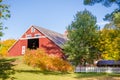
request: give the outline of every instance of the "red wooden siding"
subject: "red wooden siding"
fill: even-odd
[[[62,54],[61,48],[56,45],[55,46],[55,42],[54,44],[50,39],[46,38],[41,38],[40,41],[40,48],[43,48],[48,54],[52,54],[58,56],[59,57],[63,57],[63,52]]]
[[[39,38],[39,48],[41,48],[45,50],[47,52],[45,53],[52,54],[53,54],[59,57],[63,57],[64,56],[62,52],[60,47],[58,46],[52,41],[48,38],[42,33],[38,30],[36,29],[35,28],[35,32],[31,32],[31,26],[22,36],[9,50],[8,53],[9,56],[18,56],[22,55],[22,46],[25,46],[25,49],[27,49],[28,43],[28,38],[27,40],[26,35],[30,35],[31,33],[31,37],[33,37],[34,39],[35,35],[36,34],[40,34],[40,36],[43,36]]]
[[[12,56],[18,56],[22,55],[22,46],[27,46],[27,40],[18,40],[12,47],[8,52],[9,54],[7,55]]]

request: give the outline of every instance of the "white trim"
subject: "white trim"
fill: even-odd
[[[27,31],[32,28],[31,27],[35,28],[33,29],[38,29],[33,26],[35,25],[31,25],[28,29],[26,29],[24,33],[23,33],[21,37],[24,35],[25,35],[25,37],[27,36],[26,35]],[[9,52],[14,45],[20,40],[28,39],[26,38],[20,38],[17,40],[16,41],[10,48],[9,48],[7,52],[9,53]],[[40,32],[40,31],[39,30],[39,32]]]
[[[9,52],[9,51],[19,40],[20,39],[16,40],[16,42],[14,42],[14,44],[6,51]]]
[[[20,38],[20,40],[30,39],[41,38],[46,38],[46,36],[39,36],[41,37],[36,37],[24,38]]]
[[[31,27],[31,33],[35,32],[35,28],[33,27]]]
[[[33,36],[30,34],[26,34],[26,38],[31,38]]]
[[[34,33],[34,37],[40,37],[42,35],[39,33],[35,34]]]
[[[25,54],[25,51],[26,47],[24,46],[22,46],[22,53],[20,54]]]

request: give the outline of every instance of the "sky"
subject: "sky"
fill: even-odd
[[[112,5],[112,7],[107,8],[103,6],[100,4],[96,4],[93,6],[86,6],[83,4],[83,0],[4,0],[5,2],[3,3],[10,5],[10,8],[9,8],[11,12],[11,18],[5,21],[4,22],[4,26],[6,26],[9,28],[3,31],[5,36],[1,37],[2,40],[11,39],[19,39],[30,26],[33,25],[39,26],[55,31],[63,34],[66,30],[66,27],[71,24],[71,23],[74,19],[75,14],[79,11],[83,11],[85,9],[89,10],[93,15],[97,17],[97,24],[102,27],[108,22],[103,21],[104,16],[108,13],[110,13],[117,7],[116,5]]]

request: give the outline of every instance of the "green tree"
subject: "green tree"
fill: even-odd
[[[118,12],[114,14],[113,21],[114,25],[120,30],[120,12]]]
[[[120,48],[120,42],[119,44],[120,40],[120,0],[84,0],[84,4],[87,5],[93,5],[98,3],[102,3],[102,5],[106,7],[111,7],[113,3],[114,4],[115,4],[119,7],[117,8],[111,13],[106,15],[104,19],[105,20],[111,21],[110,22],[110,23],[105,25],[104,29],[100,31],[100,36],[98,45],[95,46],[99,46],[99,50],[101,51],[103,59],[112,60],[120,60],[120,50],[119,52]]]
[[[87,5],[92,5],[90,6],[97,4],[97,3],[101,3],[103,6],[107,7],[111,7],[113,5],[111,4],[115,4],[119,7],[115,9],[112,13],[107,13],[109,14],[106,13],[104,20],[113,21],[114,14],[118,12],[120,12],[120,0],[84,0],[84,4]]]
[[[8,5],[4,4],[2,0],[0,0],[0,37],[3,36],[3,32],[2,31],[5,27],[3,26],[3,22],[1,21],[6,20],[9,18],[10,18],[10,14],[9,7]]]
[[[117,30],[120,34],[120,12],[115,12],[117,13],[112,14],[112,16],[109,20],[110,23],[106,24],[105,27],[107,29],[112,29]],[[119,36],[120,38],[120,35]]]
[[[3,26],[3,22],[1,21],[6,20],[11,17],[10,16],[9,6],[5,4],[4,5],[2,0],[0,0],[0,37],[4,36],[3,35],[3,29],[7,28]],[[1,37],[0,40],[0,50],[2,48],[1,41]]]
[[[80,64],[85,66],[86,62],[89,63],[93,63],[93,61],[96,57],[97,53],[97,48],[94,46],[97,44],[95,44],[97,41],[98,35],[97,31],[98,27],[96,24],[96,17],[91,14],[88,10],[83,10],[85,11],[77,12],[77,13],[75,17],[74,16],[74,21],[72,21],[71,26],[70,24],[67,28],[68,34],[68,39],[69,39],[67,43],[64,46],[64,52],[68,55],[68,59],[74,62],[76,66],[77,65]]]
[[[120,9],[120,1],[118,0],[84,0],[84,4],[87,5],[93,5],[97,3],[102,3],[102,5],[104,5],[106,7],[111,7],[113,3],[114,4],[116,4]]]

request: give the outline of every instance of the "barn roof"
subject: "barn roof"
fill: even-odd
[[[120,65],[120,61],[110,60],[101,60],[99,61],[98,61],[97,65],[99,66],[103,65],[101,66],[112,65],[114,66],[115,65]]]
[[[36,26],[32,26],[37,29],[47,37],[57,45],[60,47],[62,47],[62,46],[67,40],[67,39],[64,35],[54,31],[47,29],[46,29],[42,27]]]

